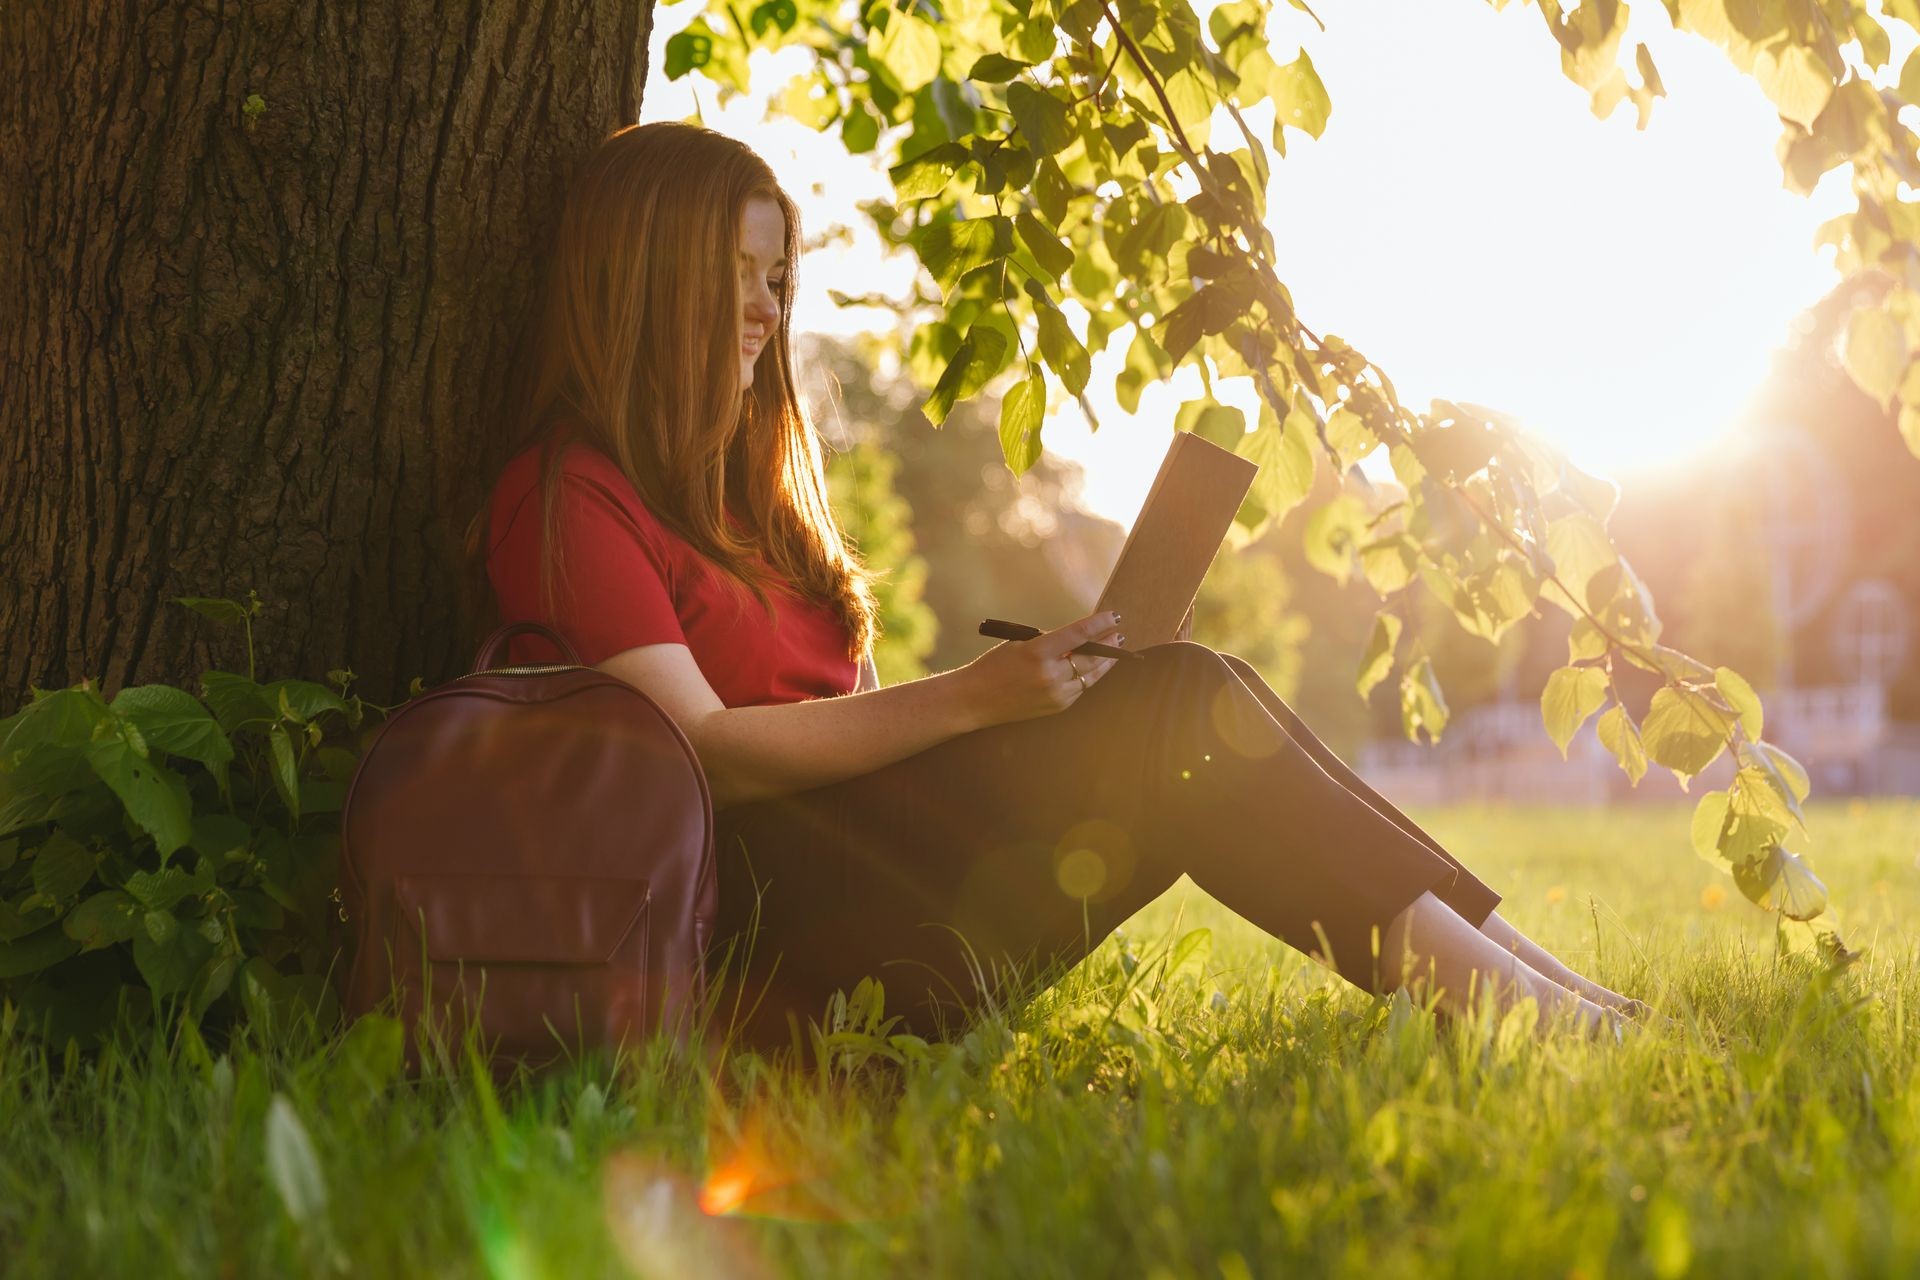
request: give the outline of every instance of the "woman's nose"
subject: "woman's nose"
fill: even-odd
[[[769,323],[779,318],[779,307],[771,293],[764,286],[750,292],[747,301],[748,314],[750,318],[760,322]]]

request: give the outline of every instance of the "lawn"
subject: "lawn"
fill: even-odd
[[[852,1041],[831,1070],[735,1059],[717,1088],[684,1062],[587,1063],[497,1087],[455,1057],[414,1080],[394,1076],[392,1027],[376,1023],[319,1046],[297,1028],[208,1051],[195,1040],[65,1063],[0,1030],[0,1268],[8,1277],[353,1275],[527,1278],[620,1276],[1446,1276],[1915,1275],[1920,1260],[1920,803],[1816,805],[1812,854],[1862,960],[1836,981],[1776,947],[1772,922],[1688,849],[1686,808],[1594,812],[1456,809],[1417,815],[1506,897],[1506,915],[1592,977],[1649,1000],[1677,1023],[1617,1045],[1535,1040],[1522,1017],[1437,1026],[1420,1010],[1363,996],[1239,923],[1184,882],[1046,995],[896,1066]]]

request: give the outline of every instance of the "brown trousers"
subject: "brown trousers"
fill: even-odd
[[[1012,971],[1031,979],[1069,966],[1184,873],[1235,912],[1370,991],[1379,991],[1378,942],[1395,916],[1429,889],[1471,923],[1482,923],[1500,898],[1342,763],[1244,661],[1195,643],[1178,641],[1144,649],[1145,661],[1119,661],[1072,706],[1059,713],[966,733],[870,773],[786,796],[728,807],[715,814],[720,906],[713,965],[726,967],[721,1019],[735,1016],[748,1043],[785,1043],[806,1019],[820,1020],[828,997],[870,975],[885,986],[886,1008],[923,1036],[951,1029]]]

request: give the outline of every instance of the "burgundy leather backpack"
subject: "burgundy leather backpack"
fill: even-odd
[[[654,701],[614,676],[584,666],[562,638],[535,622],[500,627],[481,645],[472,672],[411,700],[380,728],[359,762],[342,813],[342,898],[354,945],[342,1004],[351,1017],[375,1009],[398,987],[400,1014],[410,1029],[428,1006],[456,1035],[473,1017],[498,1053],[541,1061],[577,1048],[632,1044],[659,1029],[683,1036],[705,990],[701,964],[717,909],[711,802],[705,777],[683,732]],[[496,667],[509,638],[522,631],[542,634],[567,658],[566,664]]]

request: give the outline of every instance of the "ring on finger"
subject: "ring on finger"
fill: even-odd
[[[1084,692],[1088,687],[1083,674],[1078,671],[1077,666],[1073,662],[1071,653],[1065,655],[1070,667]]]

